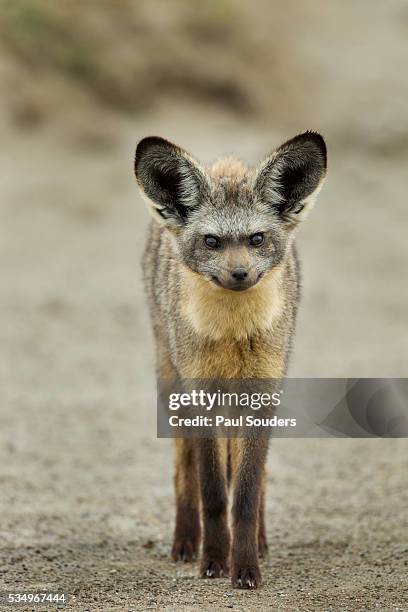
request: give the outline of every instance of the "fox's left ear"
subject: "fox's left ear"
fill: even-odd
[[[325,178],[327,166],[327,154],[325,142],[322,136],[315,132],[305,132],[284,143],[260,165],[255,178],[255,189],[264,203],[268,204],[278,211],[283,221],[291,223],[296,223],[304,218],[313,205]]]

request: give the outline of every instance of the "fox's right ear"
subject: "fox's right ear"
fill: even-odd
[[[136,178],[143,197],[149,204],[154,217],[167,225],[181,225],[185,223],[189,215],[204,197],[209,189],[208,179],[198,163],[187,152],[166,140],[158,137],[145,137],[137,146],[134,165]]]

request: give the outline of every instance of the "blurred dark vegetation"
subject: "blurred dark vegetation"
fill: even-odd
[[[259,121],[260,125],[289,133],[309,127],[324,131],[338,148],[363,150],[380,157],[405,156],[408,150],[406,119],[408,93],[407,60],[408,11],[405,0],[346,2],[338,0],[328,3],[323,0],[283,0],[272,3],[267,0],[207,0],[203,2],[184,0],[95,0],[60,2],[55,0],[0,0],[0,67],[3,113],[13,124],[24,128],[42,124],[53,117],[69,119],[75,114],[85,122],[86,109],[113,112],[136,118],[150,112],[167,113],[171,105],[190,110],[195,109],[208,119],[218,111],[234,121]]]
[[[267,111],[293,112],[298,103],[298,96],[293,94],[293,87],[298,88],[301,75],[291,63],[290,46],[286,45],[284,61],[277,61],[283,42],[279,24],[273,30],[262,28],[262,14],[252,11],[249,3],[226,0],[208,0],[202,3],[179,0],[147,2],[98,0],[59,2],[52,0],[3,1],[0,16],[0,27],[3,80],[7,86],[6,103],[13,118],[23,124],[35,123],[70,104],[76,96],[123,111],[142,112],[154,109],[158,102],[170,97],[184,103],[211,104],[243,116]],[[273,81],[273,91],[266,83]]]

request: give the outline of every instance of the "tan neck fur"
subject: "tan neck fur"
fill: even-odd
[[[272,328],[274,323],[282,312],[283,304],[281,285],[283,269],[282,265],[272,270],[254,287],[244,292],[236,292],[217,287],[201,276],[184,267],[181,268],[183,297],[182,302],[183,313],[198,334],[213,340],[219,340],[227,337],[233,340],[239,340],[251,337],[254,333]]]

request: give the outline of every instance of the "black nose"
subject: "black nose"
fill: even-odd
[[[247,278],[248,274],[248,273],[245,268],[241,267],[236,267],[231,273],[231,275],[235,281],[241,281]]]

